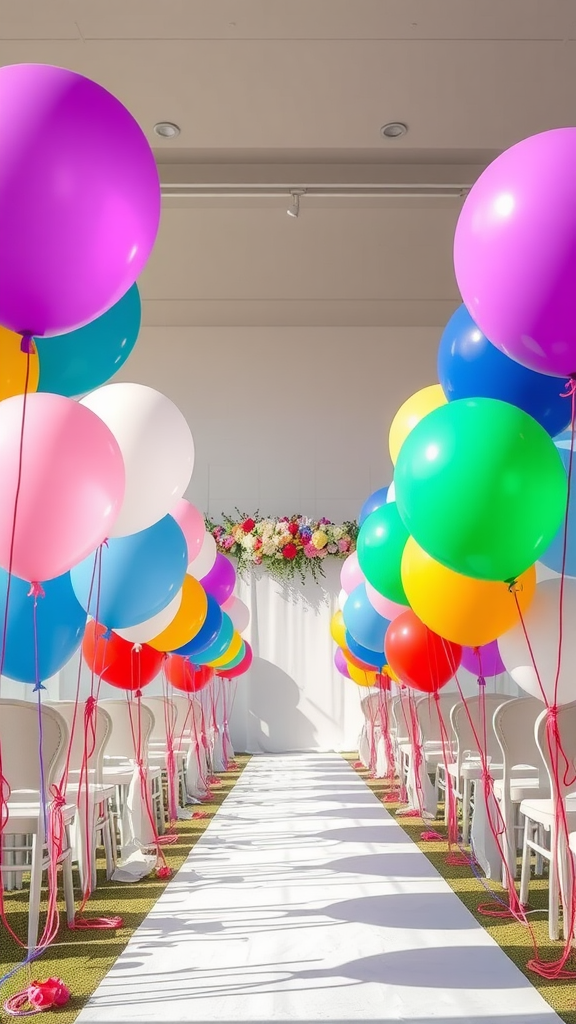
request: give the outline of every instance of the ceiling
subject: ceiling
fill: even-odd
[[[303,198],[299,219],[286,217],[289,188],[316,183],[470,184],[496,154],[527,134],[576,122],[576,5],[573,0],[0,0],[0,63],[35,61],[64,65],[92,77],[116,94],[133,111],[155,148],[163,183],[277,183],[281,194],[271,197],[165,199],[160,238],[141,282],[146,324],[162,326],[442,325],[458,301],[451,263],[451,241],[462,198]],[[162,119],[176,122],[182,129],[178,139],[163,142],[153,134],[153,125]],[[399,140],[384,140],[379,128],[392,119],[407,122],[410,132]]]

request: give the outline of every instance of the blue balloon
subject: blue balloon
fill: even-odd
[[[388,663],[384,652],[376,652],[364,647],[356,642],[348,631],[346,634],[346,645],[351,653],[366,664],[380,670]]]
[[[42,338],[34,339],[38,351],[40,368],[38,391],[55,393],[70,397],[74,397],[92,390],[108,381],[123,365],[134,347],[138,336],[141,320],[141,303],[138,289],[135,283],[118,302],[97,319],[78,329],[67,334],[46,339]]]
[[[576,450],[572,458],[572,471],[570,475],[570,498],[568,516],[565,575],[576,578]],[[552,543],[539,560],[547,567],[558,573],[562,573],[565,530],[567,525],[563,522]],[[570,467],[570,455],[571,433],[567,431],[554,440],[567,474],[568,475]],[[544,494],[542,500],[546,500]]]
[[[343,617],[346,628],[355,641],[363,647],[379,653],[384,652],[384,641],[387,629],[390,623],[374,609],[367,596],[365,584],[363,582],[353,590],[346,600],[343,611]]]
[[[443,333],[438,352],[438,378],[448,401],[478,397],[492,398],[507,402],[525,411],[542,425],[553,438],[570,423],[571,409],[569,400],[561,396],[562,383],[558,378],[546,375],[524,367],[493,346],[473,321],[464,304],[452,316]]]
[[[183,532],[172,516],[168,515],[151,527],[132,535],[109,539],[101,549],[101,571],[98,573],[98,553],[93,553],[71,570],[72,585],[82,607],[102,624],[112,629],[127,628],[145,621],[164,609],[176,595],[183,583],[188,563],[187,545]]]
[[[221,657],[227,650],[232,640],[234,632],[234,627],[232,621],[228,615],[224,612],[222,625],[218,633],[216,640],[207,648],[203,651],[194,655],[193,660],[196,665],[204,665]]]
[[[175,653],[184,657],[188,657],[192,660],[195,655],[200,655],[215,642],[221,629],[223,621],[223,613],[219,604],[210,594],[207,594],[208,606],[206,618],[203,625],[198,633],[186,644],[171,653]]]
[[[67,573],[43,583],[44,596],[38,596],[36,612],[36,642],[38,665],[36,670],[35,657],[34,599],[30,595],[30,584],[12,575],[9,592],[6,641],[2,673],[11,679],[30,684],[47,679],[56,674],[69,660],[81,644],[86,622],[86,613],[79,603],[72,588],[70,574]],[[0,623],[4,624],[8,591],[8,573],[0,568]]]
[[[387,502],[388,487],[385,486],[372,493],[365,501],[361,509],[358,521],[361,527],[367,517]]]

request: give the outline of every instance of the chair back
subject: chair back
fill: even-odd
[[[502,755],[503,771],[503,792],[508,793],[513,768],[522,765],[538,769],[540,786],[543,781],[542,777],[545,773],[545,764],[537,744],[535,733],[535,723],[542,709],[542,702],[535,697],[522,697],[509,700],[497,707],[493,717],[493,729]]]
[[[155,724],[153,712],[144,704],[141,698],[133,699],[108,700],[101,702],[112,720],[112,728],[110,737],[107,744],[106,756],[133,761],[137,761],[139,751],[143,762],[147,764],[149,743]]]
[[[420,731],[420,737],[422,745],[429,742],[439,743],[443,740],[441,723],[444,723],[449,745],[452,741],[450,722],[450,716],[453,706],[460,701],[459,694],[449,693],[440,693],[437,699],[426,696],[418,699],[416,703],[416,715]]]
[[[94,704],[93,723],[85,739],[85,728],[84,724],[85,710],[85,703],[79,702],[77,706],[75,701],[60,701],[56,702],[46,702],[52,707],[66,720],[70,746],[69,761],[69,768],[71,772],[79,772],[82,767],[86,749],[88,756],[87,766],[89,771],[94,773],[93,781],[97,784],[102,784],[102,776],[103,758],[112,730],[112,721],[106,710],[99,704]]]
[[[459,776],[465,753],[469,752],[476,756],[480,755],[479,745],[484,745],[484,724],[481,698],[477,695],[466,699],[465,703],[460,700],[454,705],[450,714],[450,720],[456,743],[456,754],[457,772]],[[487,694],[483,697],[485,712],[486,740],[486,750],[481,751],[498,764],[501,752],[493,728],[493,716],[498,707],[505,702],[502,694]]]
[[[177,709],[171,698],[160,696],[154,697],[143,697],[140,702],[147,707],[152,713],[154,718],[154,725],[150,739],[150,743],[161,743],[165,746],[167,745],[169,736],[175,737],[175,728],[177,720]]]
[[[392,715],[395,731],[395,737],[396,743],[407,742],[411,732],[411,719],[410,694],[406,691],[402,691],[400,695],[393,700],[392,707]]]
[[[200,740],[202,732],[202,721],[203,715],[202,706],[197,698],[191,695],[189,696],[172,694],[170,698],[176,708],[177,715],[175,731],[175,742],[186,742]]]
[[[383,706],[388,700],[388,695],[381,691],[377,693],[370,694],[361,701],[361,707],[366,721],[373,726],[377,725],[382,727],[382,718]]]
[[[13,797],[20,791],[24,803],[27,798],[22,791],[28,791],[31,800],[41,792],[41,758],[43,768],[45,795],[48,799],[50,785],[59,780],[59,773],[63,766],[68,744],[68,731],[65,719],[52,707],[43,704],[39,709],[38,704],[27,701],[0,699],[0,738],[3,774],[10,787]],[[40,741],[42,749],[42,759],[40,755]]]
[[[551,753],[552,734],[548,728],[547,722],[549,713],[547,709],[543,710],[536,720],[535,729],[536,742],[546,767],[551,788],[551,792],[554,797],[559,796],[562,800],[567,794],[576,792],[576,701],[567,704],[561,705],[556,710],[558,733],[560,740],[561,750],[558,755]],[[559,786],[558,792],[554,779],[554,765],[556,761],[558,769],[557,773]]]

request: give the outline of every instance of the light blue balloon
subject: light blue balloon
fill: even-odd
[[[205,665],[223,656],[233,640],[234,628],[231,618],[225,613],[223,613],[223,621],[216,640],[207,648],[203,651],[192,656],[190,660],[197,665]]]
[[[144,622],[164,609],[180,590],[186,573],[188,557],[186,540],[180,526],[168,515],[151,527],[132,535],[109,539],[101,550],[101,572],[98,571],[98,553],[92,554],[71,570],[72,585],[82,607],[102,624],[111,629],[122,629]]]
[[[346,628],[357,644],[372,651],[379,653],[384,651],[384,639],[390,622],[375,610],[367,596],[365,584],[362,583],[353,590],[346,600],[343,611],[343,617]]]
[[[568,515],[565,575],[576,578],[576,449],[572,458],[572,471],[570,475],[570,497]],[[560,573],[562,572],[565,531],[565,522],[563,522],[552,543],[539,560],[548,568]],[[570,431],[566,431],[553,439],[565,469],[567,476],[570,468],[570,448],[572,443]],[[543,493],[542,500],[546,501],[546,495]]]
[[[361,527],[366,519],[375,511],[387,502],[388,486],[384,486],[374,492],[367,498],[362,507],[359,516],[358,522]]]
[[[34,339],[38,351],[40,370],[38,391],[55,393],[70,397],[84,394],[106,383],[123,365],[133,349],[139,333],[141,320],[141,303],[138,289],[135,283],[118,302],[94,321],[68,334],[47,338]]]
[[[73,590],[69,572],[43,583],[44,596],[38,596],[36,611],[36,630],[34,622],[34,598],[30,595],[30,584],[12,575],[8,594],[8,573],[0,568],[0,623],[4,624],[8,595],[8,608],[6,642],[3,660],[2,674],[11,679],[29,684],[46,680],[57,673],[69,660],[80,646],[86,623],[86,613],[79,603]],[[35,645],[37,650],[38,665],[36,669]]]

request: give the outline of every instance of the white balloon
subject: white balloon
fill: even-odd
[[[395,485],[393,480],[389,486],[386,499],[386,503],[390,503],[395,501]]]
[[[204,537],[199,555],[188,565],[188,572],[199,581],[210,571],[216,560],[217,550],[216,543],[212,535],[207,532]]]
[[[338,605],[340,610],[342,611],[344,610],[344,606],[348,597],[348,595],[344,589],[341,589],[338,596]]]
[[[137,625],[124,629],[120,629],[114,630],[118,635],[133,643],[145,643],[159,635],[174,619],[180,607],[182,599],[182,589],[180,589],[177,594],[167,607],[148,620]]]
[[[560,614],[560,578],[542,582],[537,585],[533,601],[523,616],[526,631],[543,688],[549,703],[553,703],[555,698],[554,684],[557,670]],[[576,700],[576,678],[574,672],[576,656],[576,581],[570,578],[564,580],[562,658],[556,699],[558,704],[564,704]],[[504,665],[516,683],[532,696],[544,700],[522,625],[518,624],[498,639],[498,645]]]
[[[250,612],[246,604],[238,597],[234,596],[225,610],[231,619],[236,631],[241,634],[247,629],[250,621]]]
[[[126,488],[123,504],[110,535],[117,537],[139,532],[162,519],[182,496],[190,481],[194,463],[194,443],[190,429],[182,413],[168,398],[152,388],[133,383],[114,383],[97,389],[83,398],[81,403],[98,415],[109,428],[117,440],[124,459],[126,474]]]

